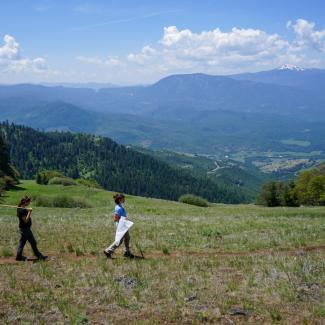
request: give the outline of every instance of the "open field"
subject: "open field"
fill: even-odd
[[[325,324],[325,208],[264,208],[251,205],[227,205],[215,204],[208,208],[200,208],[174,202],[136,197],[127,197],[127,208],[130,218],[136,223],[131,231],[131,243],[134,253],[139,254],[140,247],[146,256],[145,260],[126,260],[121,256],[123,249],[119,250],[114,260],[107,260],[101,250],[113,241],[114,227],[111,218],[113,203],[109,192],[77,186],[40,186],[31,181],[26,181],[20,186],[25,189],[8,192],[2,203],[16,205],[18,198],[27,193],[33,196],[40,194],[51,195],[66,193],[70,195],[87,198],[96,207],[88,209],[73,209],[34,207],[33,218],[33,229],[41,251],[50,256],[49,262],[14,262],[14,256],[18,239],[17,220],[14,209],[0,207],[0,224],[1,228],[0,247],[0,324],[199,324],[204,323],[227,324]],[[31,256],[30,248],[26,247],[26,255]]]

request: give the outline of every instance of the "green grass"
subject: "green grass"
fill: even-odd
[[[95,323],[144,324],[199,324],[203,322],[218,323],[236,323],[321,324],[325,322],[325,249],[325,209],[320,207],[312,208],[265,208],[252,205],[233,205],[213,204],[206,209],[176,202],[128,196],[126,207],[130,217],[135,223],[131,231],[131,243],[134,253],[140,254],[141,248],[147,259],[133,261],[125,260],[120,249],[115,260],[107,261],[101,251],[114,239],[114,227],[111,217],[113,209],[112,193],[82,186],[38,185],[31,181],[24,181],[20,190],[7,192],[4,204],[16,204],[20,197],[26,194],[34,196],[41,194],[46,196],[67,195],[88,199],[94,207],[90,209],[42,208],[33,206],[33,229],[41,250],[52,257],[47,263],[14,263],[14,254],[18,240],[17,221],[14,209],[0,207],[0,223],[1,227],[0,248],[0,319],[3,324],[27,323],[34,324],[64,323],[79,324]],[[234,306],[239,306],[250,312],[248,316],[230,316],[229,309]],[[115,279],[123,276],[135,280],[136,286],[127,286]],[[31,256],[31,248],[27,247],[25,254]]]

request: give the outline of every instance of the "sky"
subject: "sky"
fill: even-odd
[[[105,0],[86,1],[80,0],[0,0],[0,83],[88,82],[111,83],[119,85],[146,84],[155,82],[161,78],[173,74],[198,72],[219,75],[268,70],[287,64],[307,68],[325,68],[325,1],[321,0],[203,0],[197,1],[185,0]]]

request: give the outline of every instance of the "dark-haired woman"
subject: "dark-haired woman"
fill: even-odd
[[[130,236],[129,231],[127,231],[119,242],[120,243],[115,242],[108,247],[104,250],[104,254],[108,257],[106,258],[112,258],[112,255],[117,248],[124,242],[125,248],[124,257],[133,258],[134,258],[134,256],[130,251],[129,242],[130,244]],[[117,194],[113,196],[116,205],[115,208],[113,219],[115,223],[116,229],[118,226],[119,222],[121,218],[127,218],[127,214],[125,209],[124,206],[125,200],[125,196],[122,194]]]
[[[31,219],[32,209],[27,207],[31,201],[30,197],[24,196],[20,201],[18,205],[17,212],[17,216],[19,219],[19,228],[20,236],[19,245],[17,250],[16,261],[24,261],[28,258],[22,255],[24,247],[27,241],[30,243],[32,249],[34,254],[39,260],[43,260],[47,259],[47,256],[42,255],[40,251],[38,250],[36,241],[33,234],[31,229],[32,221]]]

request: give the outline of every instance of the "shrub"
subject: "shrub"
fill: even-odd
[[[100,189],[102,188],[98,183],[97,181],[93,179],[80,178],[76,180],[76,183],[87,187],[95,188]]]
[[[179,199],[179,203],[180,202],[192,205],[203,207],[208,207],[208,201],[204,199],[201,197],[191,194],[184,194],[186,195],[182,195]]]
[[[325,164],[321,164],[316,168],[304,171],[300,173],[295,181],[289,181],[288,183],[277,181],[268,182],[263,185],[257,198],[256,203],[257,204],[268,206],[298,206],[302,204],[305,205],[325,205]]]
[[[76,197],[72,197],[65,195],[48,196],[44,195],[39,195],[34,198],[34,202],[36,206],[62,208],[91,208],[93,207],[92,203],[88,200],[84,198]]]
[[[272,182],[268,182],[263,185],[259,194],[256,201],[257,204],[272,207],[281,206],[285,206],[286,204],[286,198],[288,191],[288,187],[285,183],[277,181],[270,181]]]
[[[36,182],[39,184],[47,185],[50,180],[51,179],[55,177],[65,177],[63,174],[57,171],[51,170],[46,170],[39,172],[36,176]]]
[[[33,196],[32,200],[36,206],[48,207],[52,207],[52,198],[48,196],[44,195],[38,195],[34,197]]]
[[[50,179],[48,183],[50,185],[60,185],[69,186],[76,185],[76,183],[72,178],[64,177],[54,177]]]

